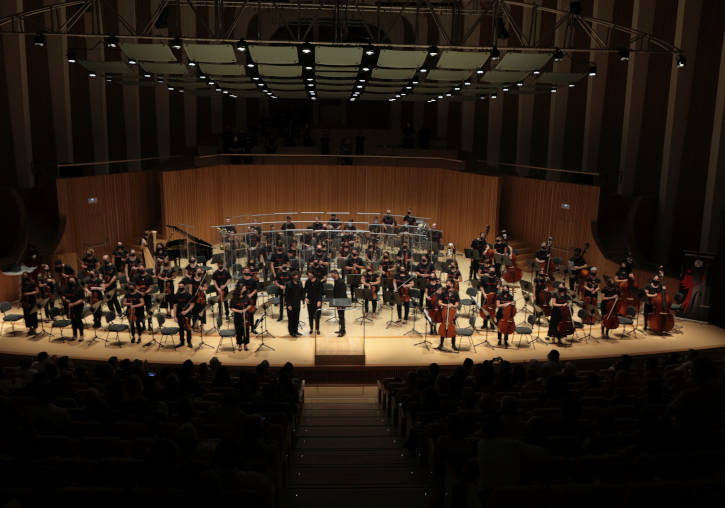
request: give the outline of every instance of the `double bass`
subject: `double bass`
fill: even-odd
[[[520,267],[518,267],[516,259],[517,257],[515,253],[512,253],[511,258],[511,264],[507,265],[501,277],[507,282],[511,283],[515,283],[520,281],[522,277],[522,271]]]
[[[456,336],[456,325],[455,327],[456,309],[452,305],[448,304],[445,311],[441,311],[441,320],[438,331],[440,337],[448,338],[452,338]]]
[[[550,235],[547,239],[546,244],[548,252],[549,253],[546,260],[539,263],[540,270],[543,270],[546,275],[550,278],[554,279],[554,273],[555,267],[552,258],[551,251],[553,240]]]
[[[651,299],[652,310],[649,314],[647,320],[647,327],[656,333],[665,333],[671,331],[674,327],[674,315],[670,309],[672,298],[666,291],[666,287],[664,283],[664,274],[660,266],[660,275],[662,282],[662,290],[656,296]]]
[[[544,290],[540,291],[536,293],[536,304],[542,311],[545,316],[548,317],[551,315],[551,306],[550,301],[552,296],[551,291],[551,280],[547,273],[543,274],[547,277],[547,284]]]

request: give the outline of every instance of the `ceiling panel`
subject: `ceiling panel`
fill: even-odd
[[[254,62],[261,63],[282,65],[287,64],[295,64],[299,63],[298,50],[296,46],[278,46],[250,45],[249,50]]]
[[[482,77],[480,81],[490,83],[513,83],[524,80],[529,74],[529,72],[522,72],[504,71],[494,70],[492,71],[487,71]]]
[[[473,71],[469,70],[450,70],[434,69],[429,71],[427,76],[427,80],[454,81],[462,81],[470,77]]]
[[[342,47],[320,46],[315,46],[315,62],[317,65],[332,66],[359,66],[362,58],[363,51],[363,47]]]
[[[236,63],[237,61],[234,49],[230,44],[205,44],[185,43],[184,48],[188,57],[192,60],[197,62],[218,63]]]
[[[542,83],[558,85],[565,85],[570,83],[574,83],[585,77],[587,73],[567,73],[549,72],[545,72],[540,74],[536,81],[538,83]]]
[[[437,68],[450,69],[459,69],[474,70],[479,68],[484,65],[489,56],[489,52],[475,51],[463,51],[443,50],[437,64]]]
[[[372,77],[378,79],[387,79],[408,80],[413,78],[416,72],[416,69],[401,69],[379,68],[374,68],[372,72]]]
[[[427,50],[400,50],[382,49],[379,54],[377,64],[379,67],[400,68],[418,68],[424,63],[427,56]]]
[[[302,74],[302,67],[295,65],[275,65],[261,64],[257,66],[261,76],[280,77],[300,77]]]
[[[119,45],[124,54],[133,59],[140,61],[163,62],[169,62],[176,61],[176,57],[171,50],[168,45],[161,43],[142,44],[136,43],[121,42]]]
[[[245,68],[238,64],[226,64],[204,63],[200,63],[199,66],[204,73],[217,76],[240,76],[245,75]]]
[[[124,62],[114,62],[96,61],[80,60],[79,63],[88,70],[100,74],[126,74],[132,72],[132,68]]]
[[[526,71],[530,72],[542,68],[548,62],[552,55],[548,53],[523,53],[507,52],[496,66],[495,70],[502,71]]]
[[[345,77],[357,77],[358,74],[357,69],[349,71],[334,71],[336,72],[328,71],[316,71],[316,76],[333,78],[340,77],[340,78]]]

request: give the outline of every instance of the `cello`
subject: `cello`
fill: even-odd
[[[616,311],[619,298],[619,295],[615,299],[611,300],[607,300],[605,308],[606,312],[602,319],[602,327],[608,330],[615,329],[619,327],[619,316]]]
[[[674,327],[674,314],[670,311],[670,307],[672,299],[671,295],[667,294],[664,282],[664,274],[660,266],[660,275],[662,282],[662,290],[656,296],[651,299],[652,310],[649,314],[647,320],[647,325],[653,332],[661,334],[671,331]]]
[[[522,277],[522,271],[520,267],[518,267],[516,259],[517,259],[516,254],[512,252],[511,258],[511,264],[507,265],[503,273],[502,277],[506,282],[511,283],[515,283],[520,281]]]
[[[501,334],[508,335],[515,333],[515,326],[514,317],[516,313],[516,309],[515,304],[511,303],[511,304],[501,307],[501,317],[497,323],[498,330]]]
[[[548,255],[546,261],[539,263],[540,269],[544,271],[547,276],[552,279],[554,278],[554,272],[555,268],[554,264],[552,260],[551,249],[553,241],[552,236],[548,236],[546,243],[546,247],[548,251]]]
[[[446,304],[446,310],[441,312],[441,320],[438,331],[440,337],[447,338],[452,338],[456,336],[456,325],[455,327],[456,310],[452,304]]]
[[[573,324],[572,317],[571,309],[569,305],[564,306],[560,307],[561,311],[561,318],[557,326],[557,335],[561,338],[574,334],[575,328]]]
[[[551,315],[551,308],[550,301],[552,296],[551,291],[551,278],[544,272],[547,282],[545,289],[536,293],[536,304],[542,311],[545,316],[548,317]]]

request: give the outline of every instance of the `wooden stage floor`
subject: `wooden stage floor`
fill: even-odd
[[[620,337],[621,328],[611,333],[611,339],[599,339],[599,324],[591,327],[595,340],[580,339],[562,347],[540,342],[529,344],[530,336],[512,336],[510,348],[478,346],[474,351],[464,339],[458,354],[450,349],[450,341],[446,340],[446,352],[414,345],[424,339],[421,335],[404,335],[413,327],[412,316],[408,324],[400,327],[385,327],[391,316],[390,308],[385,307],[364,328],[357,319],[361,314],[359,308],[347,311],[347,337],[336,337],[337,323],[327,321],[332,315],[331,310],[323,312],[320,337],[305,335],[298,338],[288,337],[286,319],[278,323],[276,306],[267,323],[269,331],[274,337],[265,337],[265,343],[275,348],[256,351],[261,341],[253,336],[248,351],[233,351],[227,341],[224,348],[217,352],[218,334],[211,326],[211,312],[208,317],[205,341],[214,347],[196,350],[199,340],[199,332],[194,333],[192,339],[194,350],[186,347],[157,350],[157,346],[146,347],[131,343],[128,333],[120,333],[121,345],[90,340],[94,331],[87,327],[84,342],[50,341],[47,336],[27,337],[21,320],[16,328],[20,332],[13,337],[7,335],[11,327],[6,325],[0,338],[0,354],[33,355],[43,351],[53,355],[66,355],[77,359],[105,360],[112,356],[145,360],[149,362],[178,364],[187,359],[197,362],[205,362],[216,356],[226,365],[253,366],[266,359],[275,367],[289,361],[298,366],[308,367],[322,364],[321,355],[335,355],[335,360],[326,364],[343,365],[345,355],[363,355],[365,366],[418,366],[436,362],[440,364],[459,364],[468,356],[477,362],[497,357],[512,361],[526,361],[530,359],[544,359],[552,348],[560,349],[563,359],[577,359],[661,353],[676,351],[725,347],[725,330],[712,325],[677,319],[675,332],[665,336],[652,335],[641,330],[641,322],[636,334]],[[476,329],[472,342],[477,345],[486,337],[485,332]],[[518,301],[517,323],[524,321],[523,301]],[[425,327],[420,313],[416,320],[416,329],[422,334]],[[543,341],[547,327],[534,327],[533,338],[538,332]],[[458,326],[468,326],[467,313],[458,318]],[[490,330],[487,337],[490,343],[496,345],[496,333]],[[438,345],[439,337],[429,337],[433,347]],[[152,339],[147,332],[143,338],[143,345]],[[307,322],[307,314],[303,308],[301,319]],[[577,333],[581,337],[588,331],[586,327]],[[477,316],[476,326],[481,326],[481,319]],[[231,323],[224,323],[223,328],[231,327]],[[71,335],[68,327],[63,335]],[[16,307],[10,312],[20,312]],[[104,337],[105,330],[99,330]]]

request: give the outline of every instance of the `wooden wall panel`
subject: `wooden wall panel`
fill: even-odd
[[[0,273],[0,301],[4,301],[13,302],[17,300],[19,295],[20,276],[10,276]]]
[[[225,216],[260,213],[316,211],[352,212],[352,216],[342,216],[343,220],[368,220],[355,212],[383,212],[389,207],[395,214],[404,214],[409,206],[417,216],[430,217],[444,232],[444,240],[454,242],[459,249],[471,242],[471,238],[487,224],[497,228],[500,178],[434,168],[342,166],[247,165],[225,165],[162,173],[162,210],[163,224],[192,224],[191,233],[213,243],[218,242],[218,235],[208,226],[221,223]]]
[[[66,179],[60,179],[56,181],[59,214],[67,219],[65,232],[56,253],[75,253],[81,255],[85,246],[105,244],[105,247],[96,248],[98,253],[110,252],[118,239],[127,243],[136,242],[145,228],[160,224],[160,209],[159,174],[154,172],[139,172]],[[91,206],[87,199],[92,196],[97,197],[97,204]]]

